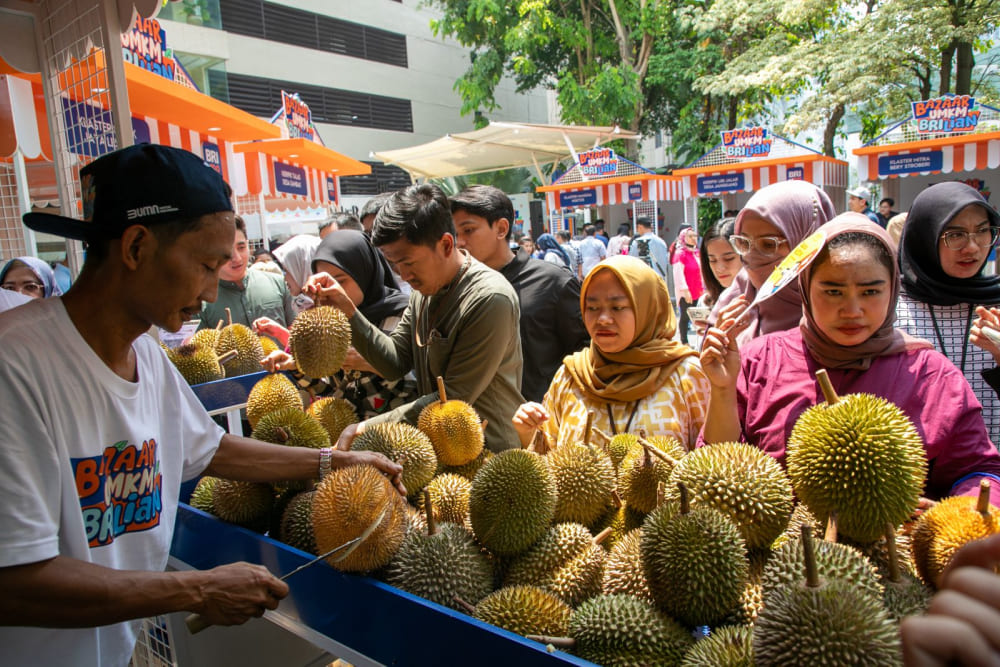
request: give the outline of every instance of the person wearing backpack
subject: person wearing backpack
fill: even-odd
[[[640,259],[652,268],[662,278],[666,281],[668,268],[670,264],[666,243],[653,232],[651,219],[647,217],[639,217],[636,221],[636,237],[630,245],[629,254]]]

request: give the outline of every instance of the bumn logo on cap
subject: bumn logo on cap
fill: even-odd
[[[130,220],[151,215],[155,215],[167,213],[178,212],[179,208],[169,205],[149,205],[141,207],[126,210],[127,219]]]

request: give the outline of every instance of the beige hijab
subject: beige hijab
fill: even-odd
[[[602,353],[594,341],[589,347],[564,359],[564,364],[575,382],[588,397],[599,402],[630,402],[642,399],[656,392],[674,372],[684,358],[698,354],[689,347],[673,340],[676,328],[676,320],[667,285],[646,263],[635,257],[617,255],[600,262],[588,275],[581,288],[581,311],[586,312],[586,297],[590,283],[599,271],[612,271],[624,287],[632,306],[636,321],[635,338],[625,350],[611,354]]]

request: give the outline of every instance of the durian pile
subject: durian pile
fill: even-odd
[[[493,455],[483,449],[482,426],[472,406],[448,398],[439,382],[440,400],[425,407],[417,428],[403,424],[370,425],[353,447],[380,452],[403,465],[406,501],[371,467],[338,468],[314,489],[274,488],[203,479],[191,502],[226,519],[264,531],[315,555],[368,532],[364,542],[333,567],[379,578],[403,590],[602,665],[781,665],[902,664],[898,620],[924,611],[940,573],[960,544],[1000,530],[1000,511],[989,505],[986,483],[979,499],[953,498],[939,503],[912,523],[927,476],[924,448],[915,428],[896,406],[870,395],[833,396],[801,415],[787,446],[787,474],[775,459],[749,444],[721,443],[687,452],[678,441],[639,433],[608,436],[588,423],[582,441],[548,444],[541,435],[531,447]],[[304,422],[320,417],[289,406],[259,419],[253,436],[301,447],[337,438],[339,421],[325,438],[305,433]]]

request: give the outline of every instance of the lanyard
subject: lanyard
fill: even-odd
[[[975,308],[974,304],[970,304],[967,319],[963,341],[960,370],[964,375],[967,355],[968,343]],[[939,345],[941,353],[947,357],[948,355],[940,328],[935,314],[933,305],[928,303],[927,305]]]
[[[632,405],[625,428],[624,433],[628,433],[639,406],[639,401],[635,401]],[[618,435],[619,433],[614,418],[612,408],[610,403],[606,403],[607,411],[612,431],[612,435]]]

